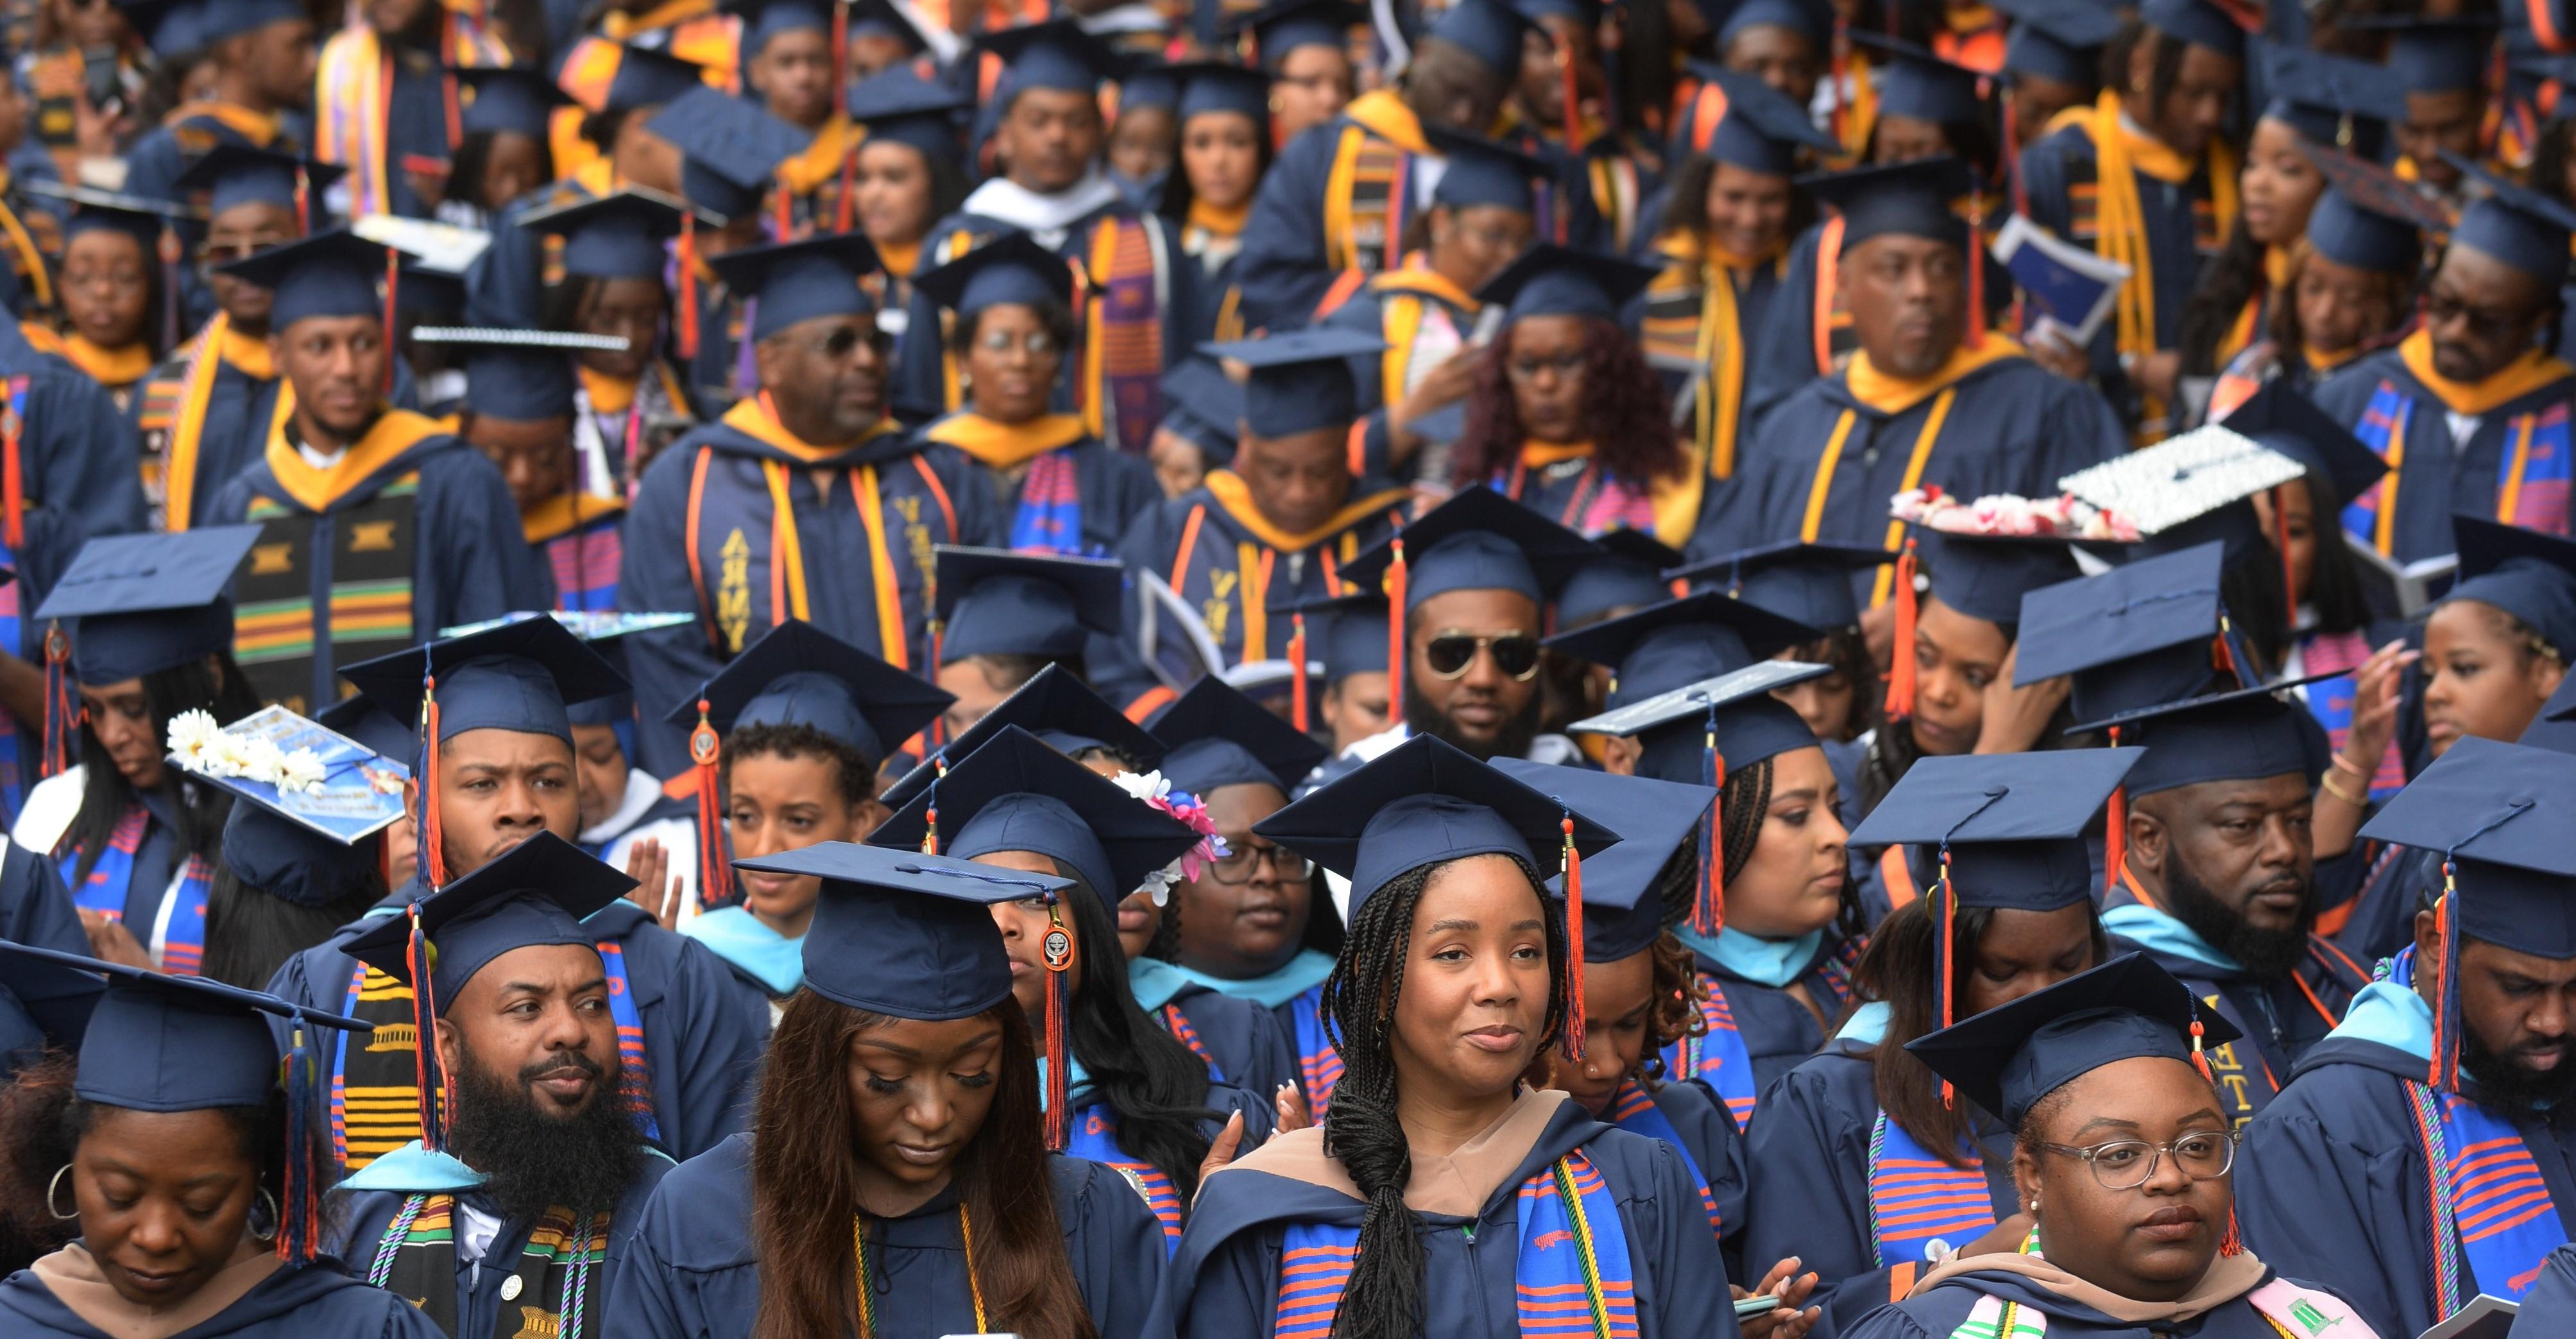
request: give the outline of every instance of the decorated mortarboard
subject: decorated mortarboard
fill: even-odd
[[[762,105],[704,85],[674,99],[651,118],[646,128],[678,149],[682,156],[680,187],[688,202],[724,220],[755,211],[778,165],[808,149],[811,134],[769,113]]]
[[[1815,126],[1811,117],[1800,107],[1750,73],[1704,63],[1694,63],[1691,70],[1722,93],[1722,105],[1713,110],[1714,125],[1683,127],[1691,150],[1746,170],[1769,175],[1788,176],[1796,170],[1799,150],[1803,147],[1825,156],[1841,152],[1841,144]]]
[[[1432,203],[1456,209],[1492,205],[1528,214],[1535,211],[1536,183],[1549,179],[1550,168],[1538,158],[1492,140],[1437,127],[1426,127],[1425,135],[1444,160],[1444,169],[1432,189]]]
[[[2247,29],[2227,10],[2209,0],[2143,0],[2138,9],[2139,18],[2148,26],[2166,35],[2233,59],[2243,59]]]
[[[916,287],[929,298],[965,319],[993,306],[1007,304],[1034,306],[1070,304],[1072,292],[1072,272],[1063,257],[1045,247],[1024,231],[1012,231],[975,244],[963,255],[915,277]]]
[[[2225,542],[2231,565],[2259,556],[2266,541],[2250,501],[2253,497],[2304,477],[2306,470],[2302,462],[2251,438],[2230,424],[2210,424],[2059,479],[2059,487],[2080,501],[2129,520],[2139,535],[2144,554],[2170,552],[2215,540]]]
[[[261,527],[253,524],[199,528],[173,534],[151,533],[103,537],[86,543],[34,613],[48,623],[77,620],[71,632],[71,671],[79,683],[99,688],[205,659],[229,649],[234,637],[234,610],[225,590],[259,536]]]
[[[985,33],[976,43],[978,49],[998,55],[1004,62],[1003,86],[997,90],[997,101],[1032,88],[1091,93],[1104,83],[1117,81],[1126,71],[1122,57],[1072,19],[1054,19]]]
[[[171,723],[171,761],[192,775],[218,785],[236,797],[222,832],[221,861],[241,883],[295,906],[318,910],[379,886],[382,848],[368,840],[403,815],[403,787],[410,778],[408,737],[388,741],[396,752],[387,754],[324,725],[272,706],[220,732],[209,719]]]
[[[273,291],[270,327],[281,334],[300,320],[317,317],[382,316],[382,301],[378,286],[386,274],[389,249],[343,229],[333,229],[221,265],[219,272]]]
[[[2433,94],[2484,90],[2485,73],[2493,55],[2498,27],[2493,17],[2471,16],[2433,18],[2407,13],[2358,15],[2344,21],[2354,28],[2385,32],[2389,38],[2385,65],[2409,94]]]
[[[1147,729],[1171,749],[1158,768],[1175,786],[1202,798],[1221,786],[1248,784],[1271,785],[1285,795],[1329,756],[1331,751],[1244,693],[1213,676],[1204,678],[1148,720]]]
[[[1824,632],[1859,626],[1860,605],[1853,591],[1853,575],[1895,563],[1900,554],[1873,546],[1833,542],[1792,540],[1757,546],[1699,561],[1669,572],[1673,578],[1696,584],[1705,583],[1752,605]]]
[[[1508,322],[1539,316],[1577,316],[1615,322],[1622,307],[1651,283],[1659,272],[1653,266],[1542,242],[1525,251],[1476,290],[1477,301],[1502,307]]]
[[[2201,1051],[2240,1039],[2243,1034],[2212,1006],[2144,953],[2130,954],[1906,1043],[1906,1049],[1961,1094],[2017,1131],[2043,1097],[2097,1069],[2128,1059],[2163,1058],[2193,1065],[2208,1075]]]
[[[1953,202],[1974,190],[1973,174],[1965,162],[1952,156],[1808,176],[1799,180],[1814,196],[1838,209],[1845,220],[1840,252],[1847,255],[1854,247],[1877,236],[1892,234],[1925,238],[1965,248],[1967,224],[1953,208]]]
[[[849,747],[870,760],[880,760],[938,717],[955,699],[951,694],[801,620],[789,619],[770,629],[664,716],[668,724],[687,726],[706,720],[719,735],[752,726],[802,726]]]
[[[1133,797],[1126,790],[1017,726],[1004,726],[972,752],[950,762],[944,774],[890,817],[869,839],[873,845],[917,849],[933,842],[939,852],[965,859],[1006,851],[1030,851],[1065,863],[1110,907],[1197,843],[1198,835],[1186,823]]]
[[[458,348],[464,357],[468,389],[466,404],[475,415],[520,422],[532,422],[569,417],[576,411],[574,353],[599,337],[512,329],[433,327],[413,331],[414,342]],[[627,343],[622,337],[610,337],[621,350]]]
[[[418,720],[426,733],[435,722],[435,743],[474,729],[496,729],[571,739],[564,705],[628,691],[630,686],[596,651],[553,619],[524,619],[465,636],[439,640],[346,667],[341,675],[398,720]]]
[[[973,1017],[1011,999],[1010,958],[989,909],[993,905],[1055,894],[1071,886],[1071,879],[986,866],[955,858],[844,842],[827,842],[736,863],[737,869],[819,878],[823,886],[803,945],[804,987],[848,1007],[891,1017],[937,1022]]]
[[[1230,463],[1238,447],[1238,430],[1245,417],[1245,391],[1213,359],[1195,353],[1178,361],[1159,379],[1167,410],[1161,428],[1191,442],[1213,463]]]
[[[2321,484],[2326,492],[2314,500],[2318,516],[2337,515],[2389,472],[2388,462],[2293,387],[2268,383],[2226,415],[2226,426],[2302,464],[2312,485]]]
[[[1262,64],[1274,71],[1289,52],[1310,44],[1345,50],[1351,30],[1370,21],[1367,7],[1344,0],[1283,0],[1266,6],[1238,20],[1238,25],[1253,31]]]
[[[512,66],[451,66],[447,71],[470,96],[463,98],[459,124],[465,135],[515,132],[543,142],[548,138],[552,113],[558,107],[576,105],[555,82],[534,69]]]
[[[2576,811],[2576,774],[2564,753],[2466,735],[2456,741],[2361,827],[2359,837],[2435,852],[2441,861],[2441,901],[2436,909],[2442,940],[2441,982],[2428,1080],[2435,1087],[2455,1091],[2461,1032],[2457,990],[2460,941],[2467,937],[2550,960],[2576,959],[2576,844],[2566,841],[2563,816]]]
[[[1360,925],[1366,901],[1395,880],[1424,866],[1480,855],[1505,855],[1524,864],[1543,880],[1556,868],[1567,872],[1567,926],[1572,962],[1565,975],[1571,1006],[1565,1010],[1568,1054],[1581,1055],[1582,927],[1579,862],[1617,843],[1620,835],[1580,811],[1433,736],[1416,736],[1255,824],[1253,833],[1308,858],[1349,880],[1348,923]]]
[[[2101,573],[2030,590],[2021,599],[2015,687],[2024,687],[2052,678],[2073,676],[2071,703],[2077,719],[2100,720],[2140,708],[2196,696],[2221,679],[2231,688],[2247,686],[2232,667],[2243,663],[2234,648],[2219,649],[2232,639],[2220,593],[2225,548],[2215,541],[2143,559]]]
[[[1604,532],[1594,540],[1605,552],[1581,564],[1567,580],[1556,598],[1556,627],[1572,631],[1595,623],[1613,614],[1657,604],[1673,596],[1674,588],[1662,572],[1681,563],[1682,554],[1645,531],[1625,527]]]
[[[191,163],[172,184],[184,192],[208,192],[207,211],[210,217],[245,203],[268,203],[299,211],[299,221],[309,220],[311,208],[347,170],[340,166],[230,142],[219,144]]]
[[[2486,604],[2517,618],[2563,659],[2576,652],[2576,541],[2466,514],[2454,514],[2453,526],[2459,578],[2439,604],[2468,599]]]
[[[1819,639],[1819,631],[1712,590],[1665,600],[1629,614],[1546,639],[1551,650],[1614,669],[1616,678],[1607,703],[1614,709],[1760,661],[1781,650]]]
[[[973,99],[946,84],[924,78],[908,66],[889,69],[860,82],[850,90],[846,105],[849,116],[865,128],[865,143],[888,141],[909,145],[933,160],[954,161],[959,157],[958,117],[974,107]]]
[[[758,342],[809,319],[872,314],[876,303],[860,285],[861,278],[880,269],[877,253],[862,234],[823,234],[809,239],[733,251],[708,260],[734,293],[757,301],[756,313],[745,338]]]
[[[1455,0],[1426,30],[1423,37],[1457,47],[1489,69],[1509,79],[1516,79],[1521,66],[1524,30],[1532,25],[1528,17],[1502,0]]]
[[[1201,344],[1199,352],[1215,358],[1240,362],[1250,370],[1242,392],[1244,427],[1255,436],[1272,439],[1324,430],[1345,434],[1360,413],[1350,359],[1384,353],[1386,342],[1371,333],[1321,326],[1233,342]]]
[[[938,662],[943,665],[973,655],[1029,655],[1059,661],[1081,655],[1091,634],[1116,635],[1120,628],[1124,570],[1116,561],[1019,553],[1003,549],[943,545],[935,547],[935,613],[940,624]]]
[[[1108,751],[1144,770],[1154,768],[1167,752],[1159,739],[1134,722],[1080,678],[1060,664],[1048,664],[955,738],[937,747],[923,763],[883,789],[878,799],[890,809],[900,809],[921,793],[955,761],[967,757],[1007,728],[1021,728],[1069,757],[1093,749]]]
[[[2576,212],[2553,198],[2497,177],[2472,161],[2445,150],[2444,157],[2488,193],[2466,206],[2452,234],[2452,244],[2469,247],[2557,288],[2567,269],[2571,232],[2576,232]]]
[[[2006,75],[2031,75],[2082,88],[2099,85],[2101,52],[2119,35],[2120,17],[2113,9],[2090,0],[1994,0],[1993,7],[2012,20],[2002,66]]]
[[[1176,111],[1184,124],[1195,116],[1216,113],[1232,113],[1248,117],[1257,128],[1267,130],[1271,78],[1265,73],[1238,65],[1218,62],[1199,62],[1173,67],[1183,81]]]
[[[1721,53],[1743,32],[1758,26],[1780,27],[1803,34],[1812,42],[1822,43],[1835,27],[1831,13],[1815,0],[1744,0],[1729,13],[1718,33],[1717,48]]]
[[[660,278],[669,263],[665,243],[679,233],[687,203],[643,188],[628,187],[608,195],[532,213],[522,220],[523,226],[564,239],[560,255],[566,275],[595,278]]]
[[[828,35],[833,27],[825,11],[833,0],[723,0],[722,10],[742,16],[738,43],[741,61],[746,68],[773,38],[790,32],[809,31]]]
[[[1492,764],[1507,775],[1584,812],[1614,816],[1619,826],[1619,843],[1584,860],[1581,886],[1583,950],[1587,967],[1629,959],[1652,948],[1664,933],[1667,911],[1659,892],[1667,870],[1678,861],[1689,867],[1705,856],[1701,843],[1721,792],[1712,786],[1680,783],[1500,757]],[[1549,891],[1564,896],[1564,875],[1552,877]]]
[[[1849,32],[1855,42],[1888,58],[1883,67],[1878,94],[1879,113],[1946,125],[1977,122],[1985,113],[1980,90],[1985,77],[1977,71],[1950,61],[1914,43],[1855,25]]]
[[[2406,82],[2388,67],[2280,43],[2262,42],[2257,45],[2272,99],[2261,115],[2290,127],[2311,143],[2341,147],[2366,156],[2376,156],[2388,127],[2406,121]]]

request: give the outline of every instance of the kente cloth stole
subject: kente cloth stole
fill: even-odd
[[[1978,1153],[1972,1146],[1960,1149],[1967,1166],[1957,1168],[1939,1159],[1881,1110],[1874,1121],[1869,1149],[1868,1190],[1871,1233],[1875,1257],[1880,1267],[1933,1264],[1994,1226],[1991,1190]]]
[[[1758,1094],[1749,1054],[1725,996],[1723,982],[1708,972],[1699,972],[1699,979],[1707,994],[1700,1007],[1706,1030],[1703,1036],[1685,1037],[1667,1047],[1663,1055],[1667,1073],[1678,1079],[1698,1079],[1719,1096],[1740,1133],[1746,1128]]]
[[[2505,420],[2506,443],[2496,478],[2494,520],[2548,534],[2568,534],[2571,521],[2571,480],[2576,480],[2576,449],[2572,451],[2569,404],[2561,401]],[[2425,405],[2385,377],[2377,386],[2353,435],[2387,461],[2390,470],[2345,509],[2342,520],[2348,532],[2371,542],[2383,556],[2394,556],[2401,472],[2411,427],[2420,417],[2447,433],[2444,405],[2437,401]]]
[[[302,715],[337,700],[336,668],[413,645],[414,559],[418,542],[418,473],[407,473],[360,503],[321,516],[264,496],[254,497],[245,518],[263,527],[249,566],[237,580],[236,656],[263,702],[283,704]]]
[[[1141,1197],[1161,1224],[1168,1255],[1176,1246],[1182,1232],[1182,1206],[1175,1185],[1163,1171],[1128,1154],[1115,1140],[1116,1114],[1104,1103],[1093,1103],[1073,1113],[1065,1154],[1114,1168]]]
[[[547,1209],[532,1227],[516,1262],[486,1256],[483,1270],[503,1270],[521,1287],[510,1289],[496,1314],[492,1339],[581,1339],[597,1332],[595,1318],[606,1284],[604,1265],[611,1215],[604,1211],[579,1216],[558,1206]],[[454,1197],[443,1195],[409,1195],[377,1245],[366,1280],[417,1305],[446,1335],[458,1334]]]
[[[1086,303],[1082,405],[1086,428],[1112,448],[1143,455],[1164,412],[1161,385],[1166,337],[1163,313],[1168,305],[1168,281],[1171,259],[1164,251],[1161,233],[1143,218],[1102,219],[1093,230],[1087,267],[1090,294]]]
[[[1616,1199],[1597,1169],[1577,1150],[1523,1181],[1515,1195],[1519,1246],[1514,1275],[1518,1329],[1522,1339],[1635,1339],[1638,1334],[1633,1273]],[[1357,1253],[1358,1229],[1351,1225],[1292,1222],[1285,1231],[1274,1331],[1275,1339],[1327,1339]]]

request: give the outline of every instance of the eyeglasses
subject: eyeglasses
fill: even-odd
[[[1044,331],[1031,331],[1016,337],[1007,330],[995,330],[982,333],[976,340],[976,345],[988,353],[1005,354],[1018,348],[1033,356],[1046,356],[1058,351],[1057,341],[1051,333]]]
[[[1312,860],[1272,844],[1252,845],[1248,840],[1226,839],[1229,854],[1225,858],[1210,863],[1211,876],[1220,884],[1241,885],[1251,881],[1261,860],[1266,857],[1271,860],[1279,878],[1293,883],[1310,877],[1315,867]]]
[[[2531,319],[2531,312],[2472,307],[2440,293],[2426,293],[2420,305],[2427,326],[2445,324],[2456,319],[2465,323],[2471,336],[2489,341],[2512,335]]]
[[[1480,652],[1489,650],[1497,670],[1515,680],[1526,681],[1535,675],[1539,666],[1540,644],[1537,638],[1525,633],[1482,635],[1458,631],[1445,631],[1435,635],[1426,646],[1425,655],[1431,674],[1443,680],[1457,680],[1469,670]]]
[[[263,235],[255,237],[218,240],[210,239],[198,247],[199,259],[209,264],[217,264],[246,258],[284,244],[293,239],[284,235]]]
[[[2212,1180],[2228,1174],[2239,1137],[2233,1132],[2204,1131],[2187,1134],[2161,1145],[2144,1141],[2116,1141],[2084,1148],[2043,1142],[2042,1149],[2090,1162],[2096,1179],[2105,1189],[2124,1190],[2138,1187],[2154,1177],[2163,1155],[2171,1153],[2180,1169],[2196,1181]]]
[[[874,329],[863,331],[854,326],[844,325],[811,340],[808,345],[812,352],[837,360],[847,359],[864,345],[882,357],[889,353],[893,345],[892,336]]]

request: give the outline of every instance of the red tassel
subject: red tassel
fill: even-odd
[[[2438,1089],[2445,1087],[2446,1078],[2444,1060],[2446,1046],[2449,1042],[2445,998],[2452,987],[2449,971],[2445,971],[2437,991],[2434,1008],[2428,1084]],[[2443,867],[2445,882],[2443,894],[2436,904],[2437,933],[2444,946],[2443,969],[2449,966],[2449,948],[2452,934],[2451,913],[2455,888],[2452,862],[2446,859]]]
[[[1939,1027],[1946,1029],[1955,1023],[1955,976],[1954,947],[1956,901],[1950,873],[1950,853],[1945,842],[1940,852],[1940,878],[1937,886],[1940,902],[1936,943],[1939,949],[1937,959],[1941,965],[1937,987],[1939,1006]],[[1940,1085],[1944,1108],[1955,1108],[1955,1091],[1951,1082],[1945,1077]]]
[[[1048,896],[1049,924],[1041,949],[1047,971],[1044,1022],[1047,1061],[1046,1110],[1046,1138],[1049,1151],[1060,1152],[1067,1146],[1069,1086],[1066,1029],[1068,1025],[1067,974],[1072,959],[1071,938],[1063,923],[1060,903],[1052,892]]]
[[[1966,251],[1967,287],[1967,306],[1964,342],[1970,351],[1982,350],[1985,334],[1984,281],[1983,195],[1980,181],[1972,174]]]
[[[683,360],[695,360],[699,347],[699,296],[696,269],[695,208],[682,209],[677,252],[678,277],[677,338],[678,351]]]
[[[934,803],[925,810],[925,831],[921,848],[923,854],[932,855],[939,854],[938,823],[938,811]]]
[[[6,405],[0,405],[0,508],[5,508],[5,515],[0,515],[0,534],[13,554],[22,552],[25,543],[24,520],[26,506],[21,445],[23,421],[25,381],[11,378]]]
[[[854,219],[854,187],[856,150],[845,154],[838,178],[838,191],[836,205],[836,232],[847,233],[852,230]],[[836,7],[836,25],[846,23],[846,5]]]
[[[1307,636],[1302,610],[1292,614],[1292,635],[1288,644],[1288,657],[1292,666],[1292,725],[1302,734],[1310,729]]]
[[[2126,805],[2125,788],[2123,784],[2115,788],[2109,799],[2106,812],[2106,893],[2120,886],[2125,864],[2125,809]],[[2108,731],[2110,747],[2119,747],[2121,727],[2113,724]]]
[[[1725,762],[1717,743],[1715,713],[1712,708],[1706,728],[1704,751],[1709,761],[1710,785],[1719,791],[1719,798],[1713,802],[1708,823],[1709,845],[1702,883],[1702,892],[1694,917],[1694,928],[1697,933],[1714,936],[1724,927],[1724,893],[1723,792],[1726,770]]]
[[[2283,583],[2285,606],[2285,630],[2295,635],[2297,628],[2297,600],[2294,569],[2290,548],[2284,490],[2288,485],[2274,487],[2270,495],[2274,526],[2274,535]]]
[[[702,912],[732,905],[734,896],[729,862],[724,859],[723,811],[719,791],[720,738],[710,723],[708,699],[698,701],[699,720],[690,737],[690,751],[696,774],[700,874],[698,884],[699,907]]]
[[[388,352],[384,366],[380,393],[389,396],[394,386],[396,358],[391,351],[397,326],[399,269],[401,253],[388,247],[386,257],[386,269],[384,307],[384,336]]]
[[[1560,821],[1564,838],[1562,867],[1566,904],[1565,922],[1568,945],[1567,996],[1564,1054],[1568,1061],[1579,1062],[1584,1058],[1586,1001],[1581,858],[1574,841],[1574,822],[1570,814]]]
[[[67,672],[70,647],[68,636],[56,622],[49,625],[44,638],[43,688],[45,703],[43,754],[40,770],[41,777],[52,777],[64,771],[68,765],[70,735],[76,724]]]
[[[428,877],[428,886],[434,891],[448,882],[444,860],[437,777],[440,710],[435,698],[435,680],[433,676],[425,676],[421,791],[423,816],[418,828],[419,860]]]
[[[2238,669],[2226,634],[2227,628],[2226,616],[2221,614],[2221,632],[2213,639],[2212,654],[2213,668],[2216,672],[2238,678]]]
[[[838,0],[834,5],[831,33],[832,88],[845,88],[850,82],[848,59],[848,26],[849,0]],[[848,183],[845,175],[843,186],[845,201],[839,231],[848,232],[850,225],[846,195]]]
[[[1555,43],[1560,71],[1563,101],[1561,116],[1566,150],[1570,154],[1580,154],[1584,146],[1580,135],[1579,84],[1574,50],[1569,42],[1560,37]]]
[[[1389,601],[1389,706],[1400,720],[1404,711],[1404,682],[1407,665],[1407,650],[1405,632],[1408,574],[1403,540],[1398,536],[1390,540],[1393,555],[1385,580],[1385,592]]]
[[[1894,578],[1896,609],[1893,645],[1884,714],[1890,723],[1909,717],[1915,709],[1916,671],[1914,646],[1918,611],[1915,583],[1918,566],[1915,541],[1909,537],[1897,562]]]
[[[311,229],[310,214],[310,183],[308,170],[299,164],[296,173],[294,200],[298,237],[308,235]]]

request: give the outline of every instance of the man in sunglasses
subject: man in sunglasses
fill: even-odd
[[[1352,589],[1384,588],[1404,603],[1400,642],[1390,634],[1390,663],[1403,718],[1393,728],[1358,743],[1319,772],[1315,785],[1373,758],[1418,733],[1433,735],[1483,760],[1507,756],[1551,763],[1573,763],[1581,755],[1565,736],[1539,733],[1543,607],[1578,565],[1605,552],[1599,545],[1487,488],[1469,488],[1344,567],[1343,580]]]
[[[903,669],[924,665],[934,545],[1002,545],[1001,522],[981,481],[950,472],[909,443],[888,413],[888,336],[878,328],[876,303],[858,281],[880,268],[865,237],[848,233],[729,252],[711,262],[730,292],[759,304],[746,331],[761,392],[681,437],[646,470],[626,521],[618,605],[629,610],[693,610],[693,624],[631,636],[629,669],[638,701],[680,702],[750,642],[788,618],[800,618]],[[688,730],[654,718],[638,732],[639,765],[656,776],[676,776],[689,771]]]
[[[2541,444],[2564,438],[2564,424],[2543,421],[2576,394],[2576,369],[2541,347],[2544,332],[2555,332],[2564,306],[2559,294],[2576,210],[2472,169],[2466,169],[2493,192],[2468,205],[2424,294],[2422,324],[2397,346],[2363,356],[2311,392],[2316,404],[2396,468],[2384,484],[2356,505],[2373,514],[2368,534],[2382,553],[2404,562],[2451,553],[2453,512],[2473,513],[2553,534],[2568,535],[2571,521],[2560,453]]]

